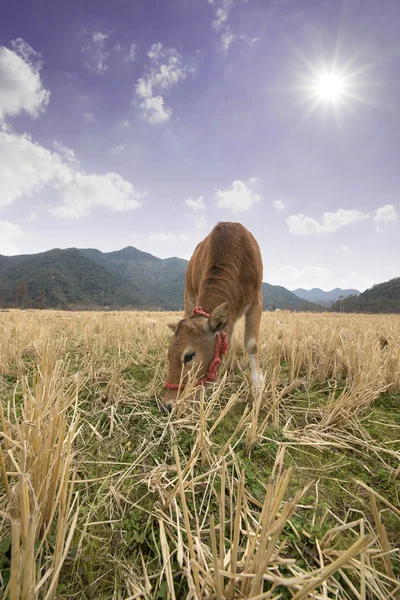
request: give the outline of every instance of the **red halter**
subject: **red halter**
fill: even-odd
[[[209,366],[206,376],[198,380],[195,385],[198,386],[208,382],[214,382],[217,377],[218,368],[221,362],[221,353],[224,357],[229,347],[226,332],[216,333],[216,346],[214,358]],[[210,315],[204,311],[199,305],[192,310],[192,316],[197,315],[203,316],[208,318]],[[165,383],[165,387],[169,390],[179,390],[184,388],[186,384],[175,384]]]

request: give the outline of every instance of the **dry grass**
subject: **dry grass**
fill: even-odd
[[[5,496],[4,509],[1,514],[11,524],[11,578],[2,596],[13,600],[21,598],[31,600],[39,597],[48,600],[55,598],[60,571],[71,542],[78,516],[77,500],[74,496],[74,475],[72,445],[75,432],[79,382],[78,376],[67,385],[67,366],[55,358],[60,348],[49,340],[43,348],[31,384],[27,376],[21,379],[22,398],[18,401],[15,393],[10,401],[0,407],[3,445],[0,449],[0,464]],[[49,533],[54,531],[53,544],[49,544]],[[70,419],[67,415],[69,408],[73,414]]]
[[[79,313],[12,311],[0,314],[0,360],[1,434],[0,445],[0,598],[20,599],[83,598],[126,599],[131,598],[268,599],[396,599],[400,594],[398,542],[400,538],[399,484],[400,470],[400,317],[389,316],[273,313],[263,315],[261,338],[261,364],[266,376],[266,391],[253,399],[249,386],[248,361],[241,341],[242,329],[240,325],[216,384],[195,397],[183,394],[173,415],[159,414],[157,400],[161,396],[169,334],[165,323],[177,316],[164,313]]]

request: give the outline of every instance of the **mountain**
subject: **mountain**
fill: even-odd
[[[34,255],[0,256],[0,307],[11,307],[15,306],[69,308],[83,309],[104,307],[117,308],[142,308],[166,310],[179,310],[183,308],[183,298],[187,261],[179,258],[162,259],[132,247],[128,247],[118,251],[105,253],[95,249],[55,249]],[[296,310],[318,310],[317,306],[297,296],[285,288],[263,283],[264,311],[276,308]]]
[[[273,285],[263,282],[262,286],[263,296],[263,310],[271,310],[273,307],[282,309],[283,308],[294,310],[311,311],[320,310],[317,306],[307,300],[301,299],[292,292],[281,286]]]
[[[341,295],[344,299],[350,295],[357,296],[361,293],[357,290],[353,289],[346,289],[336,288],[330,291],[324,291],[319,288],[312,288],[311,290],[307,290],[302,288],[297,288],[299,289],[292,290],[292,293],[301,298],[307,300],[311,302],[320,303],[328,303],[338,301]]]
[[[161,259],[132,247],[128,247],[119,251],[104,253],[97,250],[79,250],[86,256],[91,258],[105,267],[113,269],[123,280],[139,286],[141,293],[140,297],[133,304],[137,307],[145,307],[169,310],[180,310],[183,306],[183,295],[185,275],[188,262],[184,259],[176,258]]]
[[[351,312],[376,313],[400,313],[400,277],[375,285],[371,288],[366,290],[358,296],[351,296],[345,299],[341,302],[337,302],[332,305],[332,310],[338,311]]]
[[[47,306],[89,305],[94,302],[99,305],[133,304],[140,302],[141,292],[138,285],[122,277],[120,273],[111,266],[91,259],[77,249],[55,250],[33,255],[22,255],[10,257],[0,256],[0,303],[4,305],[13,305],[16,297],[16,289],[19,282],[25,279],[27,284],[27,304],[31,305],[39,302],[41,290],[45,292]]]

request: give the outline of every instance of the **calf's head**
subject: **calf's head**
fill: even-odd
[[[224,303],[213,310],[209,317],[196,315],[181,320],[177,323],[168,325],[174,333],[168,351],[168,371],[167,384],[184,384],[188,381],[189,373],[192,369],[196,372],[197,380],[205,377],[209,367],[215,356],[216,346],[216,334],[222,331],[227,325],[229,318],[229,303]],[[179,389],[169,390],[164,394],[163,406],[167,408],[172,407],[179,393]]]

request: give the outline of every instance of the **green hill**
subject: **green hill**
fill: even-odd
[[[332,305],[332,310],[338,311],[342,310],[345,312],[382,313],[400,313],[400,276],[385,282],[375,285],[371,288],[366,290],[358,296],[351,296],[343,300],[342,303],[337,302]]]
[[[132,247],[128,247],[118,251],[105,253],[95,249],[54,249],[47,252],[32,255],[0,256],[0,306],[5,307],[21,306],[30,307],[77,308],[142,308],[166,310],[179,310],[183,308],[183,296],[187,261],[179,258],[161,259]],[[318,310],[317,306],[300,298],[285,288],[263,283],[264,309]]]
[[[304,299],[300,298],[282,286],[273,285],[263,282],[263,310],[270,310],[274,308],[307,311],[314,311],[321,310],[318,306]]]
[[[26,280],[27,288],[27,297],[24,303],[28,306],[34,306],[40,302],[41,290],[45,291],[46,305],[51,307],[77,305],[87,306],[93,304],[101,306],[108,305],[136,304],[140,302],[140,291],[137,285],[127,280],[116,270],[91,259],[77,249],[55,249],[40,254],[9,257],[0,256],[0,303],[7,306],[14,305],[16,298],[16,290],[20,281]]]

